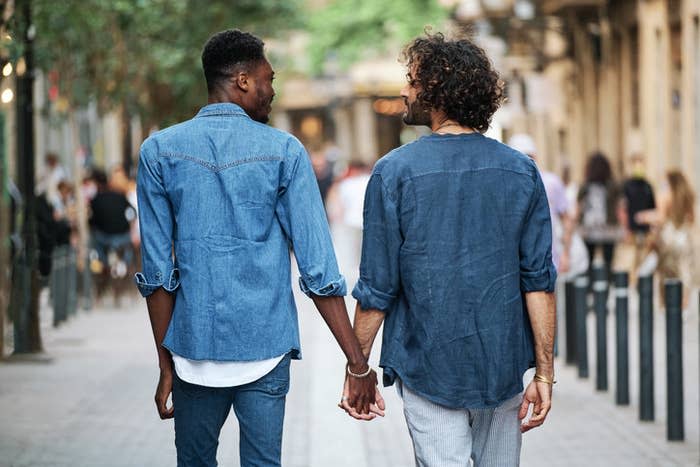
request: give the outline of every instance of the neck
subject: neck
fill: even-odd
[[[232,103],[236,104],[240,106],[241,104],[240,100],[236,94],[227,91],[227,90],[219,88],[213,91],[210,91],[208,95],[208,104],[223,103]]]
[[[457,121],[447,118],[442,112],[438,113],[433,112],[431,115],[431,122],[430,126],[433,133],[442,134],[460,134],[475,133],[474,129],[470,127],[462,125]]]

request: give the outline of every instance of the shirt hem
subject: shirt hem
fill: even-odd
[[[286,350],[272,351],[261,356],[249,357],[250,358],[232,356],[232,357],[217,357],[202,355],[193,355],[192,353],[178,350],[176,346],[163,341],[162,346],[172,353],[189,360],[198,361],[229,362],[251,362],[268,360],[283,355],[290,354],[292,360],[302,360],[302,354],[301,349],[297,346],[288,347]]]
[[[392,386],[397,378],[401,379],[401,383],[418,395],[436,404],[453,409],[485,409],[498,407],[506,401],[515,396],[523,391],[524,387],[521,376],[520,381],[514,385],[510,385],[508,390],[503,393],[507,395],[496,398],[497,402],[491,403],[484,403],[484,396],[478,397],[478,402],[474,402],[458,403],[453,400],[425,393],[414,384],[412,380],[408,380],[401,376],[397,370],[387,364],[383,365],[379,365],[384,369],[385,375],[384,386]]]

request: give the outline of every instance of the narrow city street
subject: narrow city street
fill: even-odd
[[[50,328],[50,307],[43,310],[46,356],[33,361],[11,360],[0,363],[0,467],[69,467],[175,466],[175,453],[172,421],[159,421],[152,399],[158,372],[145,302],[137,297],[125,301],[121,310],[105,306],[79,315],[58,329]],[[632,406],[623,409],[614,405],[613,392],[596,393],[592,380],[578,380],[574,369],[558,362],[554,409],[544,427],[524,435],[522,466],[685,466],[698,464],[698,396],[697,311],[686,319],[685,389],[686,442],[669,443],[665,439],[665,371],[663,361],[664,338],[661,315],[657,321],[657,361],[656,376],[657,422],[643,424],[637,421],[635,358],[631,360]],[[355,422],[336,407],[342,385],[343,357],[309,299],[298,295],[304,360],[292,364],[292,383],[287,405],[282,463],[287,467],[409,467],[413,465],[411,443],[403,421],[401,404],[393,388],[382,390],[387,402],[387,417],[368,423]],[[218,458],[223,467],[238,466],[236,418],[231,417],[223,430]],[[637,348],[635,340],[631,344],[632,355]],[[633,319],[631,330],[637,329]]]

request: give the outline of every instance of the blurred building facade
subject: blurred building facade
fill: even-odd
[[[569,164],[575,179],[581,180],[586,156],[595,150],[601,150],[610,157],[618,177],[626,173],[631,155],[640,154],[645,157],[648,177],[656,186],[661,183],[667,170],[680,167],[698,190],[700,183],[700,0],[472,0],[458,3],[457,12],[467,3],[478,6],[461,21],[486,21],[492,34],[505,42],[507,52],[501,69],[508,83],[509,101],[506,107],[505,132],[529,132],[537,139],[541,162],[553,171],[560,171]]]
[[[537,140],[539,164],[560,174],[568,166],[575,181],[581,179],[586,158],[592,151],[601,150],[611,159],[617,177],[626,176],[631,156],[639,154],[645,157],[648,176],[654,185],[660,185],[668,168],[681,168],[700,194],[700,13],[700,0],[439,0],[452,11],[452,24],[444,27],[448,30],[467,26],[490,55],[507,84],[508,101],[494,117],[492,136],[505,140],[513,133],[527,132]],[[349,157],[371,162],[411,137],[399,117],[403,106],[398,94],[405,81],[405,71],[395,55],[355,64],[346,73],[331,68],[322,78],[311,80],[302,76],[284,81],[274,116],[275,125],[290,131],[312,147],[323,141],[333,141]],[[287,49],[287,55],[304,56],[303,41],[296,51]]]
[[[273,118],[275,126],[295,134],[311,150],[330,144],[340,149],[341,157],[346,160],[357,159],[372,164],[380,157],[401,144],[401,135],[405,128],[400,117],[403,113],[404,105],[398,93],[405,82],[405,71],[395,58],[361,62],[354,65],[346,72],[337,72],[315,79],[300,77],[285,80],[281,90]]]

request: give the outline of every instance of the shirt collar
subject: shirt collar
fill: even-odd
[[[215,116],[222,115],[233,115],[248,116],[245,112],[239,105],[232,103],[213,103],[205,106],[200,109],[196,116],[197,117]]]

